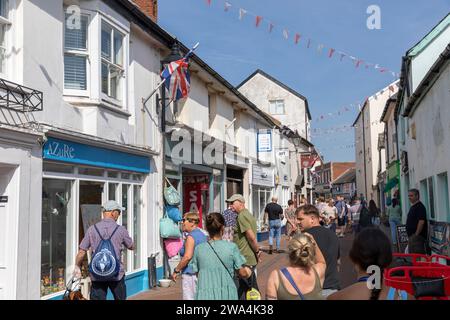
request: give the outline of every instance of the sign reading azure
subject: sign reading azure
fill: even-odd
[[[150,173],[150,158],[148,157],[136,155],[114,150],[107,149],[65,140],[49,137],[43,148],[43,159],[52,160],[85,165],[122,170],[144,173]]]

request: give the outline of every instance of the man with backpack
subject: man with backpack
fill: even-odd
[[[346,227],[348,211],[348,208],[344,199],[342,196],[337,196],[337,201],[335,204],[336,210],[337,208],[338,218],[338,224],[337,233],[338,237],[344,237],[344,235]]]
[[[87,251],[91,249],[93,253],[91,262],[89,266],[89,270],[92,283],[90,298],[92,300],[106,300],[108,287],[111,291],[115,300],[126,300],[125,272],[121,260],[121,255],[123,246],[130,250],[134,250],[134,243],[125,227],[121,226],[116,223],[121,213],[125,208],[121,207],[116,201],[107,201],[103,207],[103,219],[94,225],[89,227],[79,247],[79,251],[76,257],[74,276],[76,278],[81,278],[81,266]]]

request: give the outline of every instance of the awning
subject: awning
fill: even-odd
[[[399,182],[397,177],[395,177],[391,179],[386,183],[384,190],[385,193],[389,192],[391,189],[395,187],[398,183]]]

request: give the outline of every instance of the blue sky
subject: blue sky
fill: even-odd
[[[450,0],[316,0],[312,1],[298,0],[227,0],[232,6],[228,12],[223,11],[225,0],[212,0],[209,7],[206,0],[163,0],[159,3],[158,22],[161,26],[188,46],[201,42],[196,53],[233,85],[237,85],[258,68],[265,71],[308,98],[312,119],[312,129],[327,129],[351,125],[357,116],[358,108],[355,102],[360,101],[385,87],[396,79],[389,73],[381,73],[373,68],[367,69],[363,66],[358,68],[347,57],[341,62],[337,52],[331,59],[327,58],[330,47],[368,62],[374,63],[393,71],[400,72],[402,56],[440,21],[450,10]],[[354,138],[353,130],[344,130],[330,134],[320,134],[312,139],[326,161],[354,161]],[[369,5],[379,5],[381,12],[381,30],[369,30],[366,23],[369,16],[366,12]],[[345,107],[351,110],[339,116],[328,117],[318,122],[317,117],[336,112]],[[255,18],[252,14],[260,15],[264,18],[259,27],[255,28]],[[294,35],[298,31],[302,36],[298,45],[294,44]],[[239,8],[246,9],[249,13],[239,20]],[[275,26],[272,32],[268,32],[268,21],[272,21]],[[289,40],[283,37],[283,28],[289,30]],[[307,50],[307,38],[312,40],[311,47]],[[321,54],[317,49],[320,44],[325,45]]]

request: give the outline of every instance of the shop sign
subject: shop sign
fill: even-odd
[[[262,167],[257,165],[253,165],[252,168],[252,184],[257,185],[263,186],[274,187],[274,181],[275,177],[274,174],[274,170],[271,168]]]
[[[257,152],[271,152],[272,150],[272,134],[271,130],[260,130],[257,135]]]
[[[0,196],[0,203],[8,203],[8,196]]]
[[[397,238],[397,246],[398,252],[402,253],[406,251],[405,250],[408,244],[408,237],[406,229],[406,225],[398,225],[396,226]]]
[[[184,212],[198,212],[200,218],[199,227],[202,228],[202,189],[205,184],[203,183],[185,183],[183,186],[184,200],[183,205],[184,203]]]
[[[145,173],[150,173],[150,161],[149,157],[141,156],[104,148],[96,147],[75,142],[49,137],[43,148],[43,159],[52,160],[85,165],[122,170]]]

